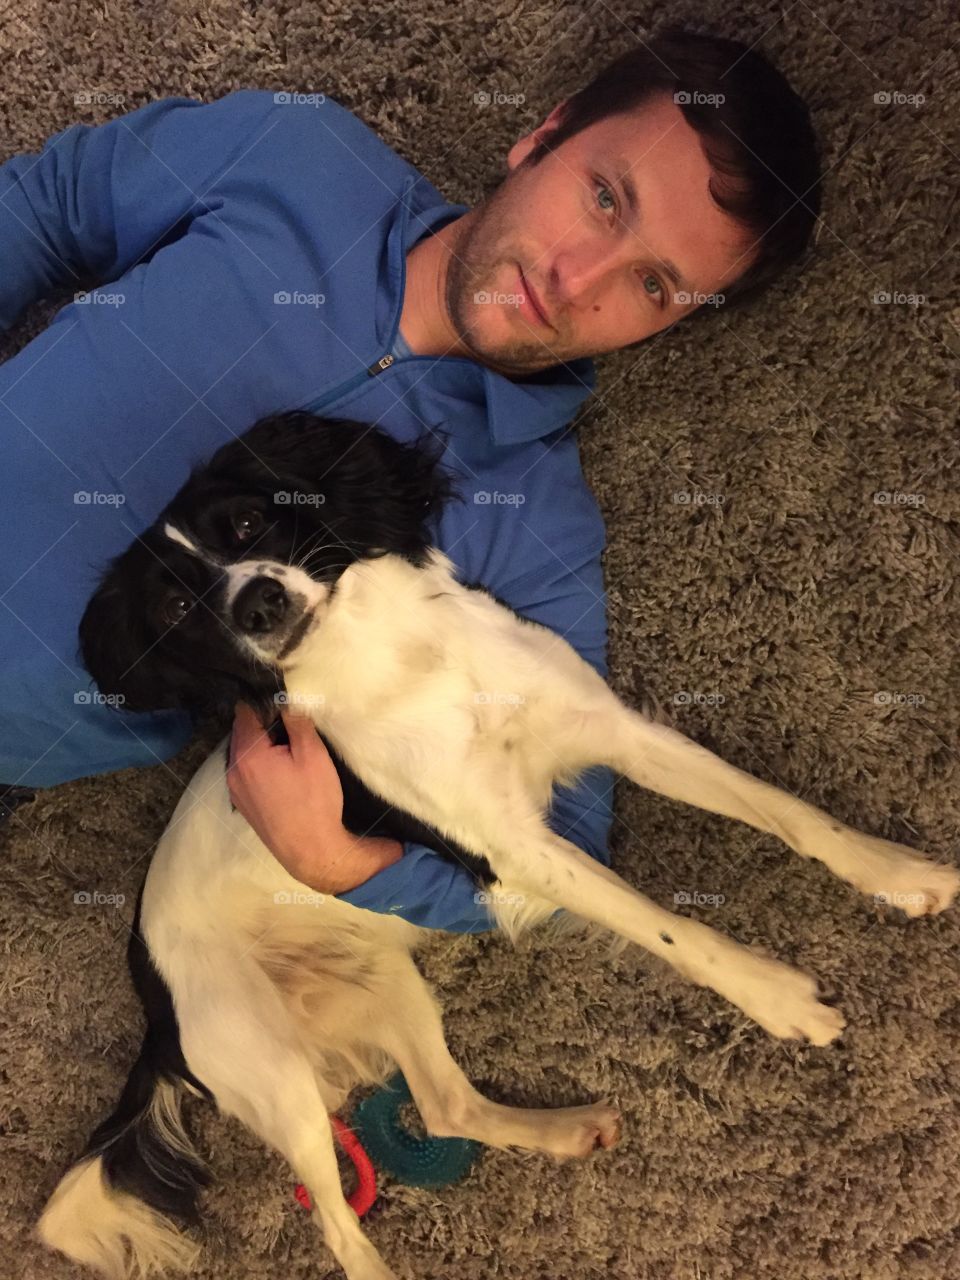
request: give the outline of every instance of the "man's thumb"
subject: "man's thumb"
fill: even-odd
[[[315,726],[313,719],[305,709],[297,705],[287,704],[281,707],[281,715],[290,743],[291,749],[294,754],[310,749],[317,744],[323,745]]]

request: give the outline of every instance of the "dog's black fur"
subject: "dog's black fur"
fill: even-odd
[[[188,1069],[182,1050],[177,1019],[170,990],[155,967],[139,928],[143,890],[141,886],[127,950],[128,967],[146,1018],[147,1025],[141,1049],[115,1109],[92,1133],[82,1156],[102,1155],[105,1178],[112,1186],[139,1199],[157,1211],[196,1225],[199,1219],[198,1194],[212,1180],[205,1164],[183,1152],[172,1153],[149,1108],[158,1081],[186,1083],[212,1101],[211,1091]]]

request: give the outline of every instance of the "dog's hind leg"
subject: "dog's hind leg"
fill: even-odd
[[[250,957],[225,951],[223,955],[204,954],[202,972],[223,976],[214,989],[194,990],[187,1000],[180,1000],[181,1038],[186,1060],[211,1091],[222,1111],[237,1117],[268,1144],[282,1154],[311,1193],[314,1218],[348,1280],[397,1280],[360,1229],[356,1215],[343,1196],[330,1119],[312,1065],[277,990]],[[183,975],[184,983],[202,981],[196,973]]]
[[[613,1147],[621,1133],[621,1121],[617,1109],[604,1103],[551,1109],[535,1109],[507,1106],[488,1099],[474,1089],[449,1052],[443,1033],[441,1011],[435,997],[407,954],[398,957],[387,1006],[370,1027],[371,1038],[395,1060],[403,1072],[428,1133],[433,1136],[471,1138],[495,1147],[512,1147],[545,1152],[561,1159],[586,1156],[597,1147]]]

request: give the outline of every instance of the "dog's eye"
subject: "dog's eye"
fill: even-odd
[[[193,603],[192,597],[187,593],[181,591],[172,594],[165,600],[162,611],[164,622],[171,626],[176,625],[189,611]]]
[[[232,518],[233,531],[239,541],[247,541],[262,530],[265,522],[262,514],[258,511],[250,509],[242,511]]]

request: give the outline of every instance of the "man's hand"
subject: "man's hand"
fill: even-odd
[[[294,878],[320,892],[341,893],[358,886],[402,856],[402,845],[398,841],[376,837],[355,837],[342,824],[343,795],[336,769],[310,717],[290,707],[281,707],[281,716],[289,738],[289,746],[274,746],[250,705],[240,702],[236,704],[227,775],[228,787],[233,803],[268,848]]]

